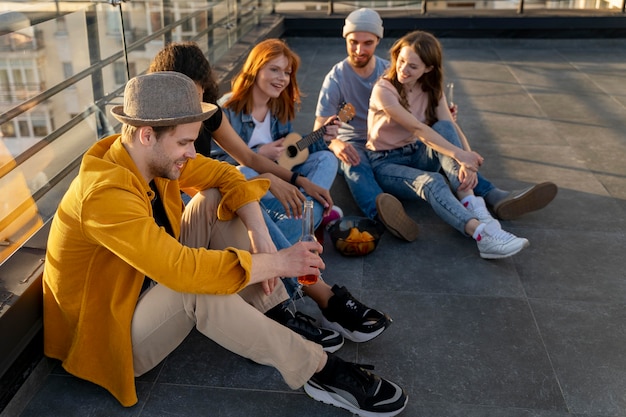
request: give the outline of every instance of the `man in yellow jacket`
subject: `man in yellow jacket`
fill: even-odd
[[[80,171],[60,203],[50,231],[43,282],[44,298],[44,346],[46,355],[60,360],[67,372],[107,388],[125,407],[137,403],[134,377],[149,371],[180,344],[193,327],[229,350],[262,364],[275,366],[291,388],[303,387],[311,397],[358,413],[395,415],[405,407],[407,398],[400,386],[324,352],[320,345],[310,342],[263,314],[289,297],[278,277],[318,274],[324,263],[315,252],[323,249],[316,242],[303,242],[277,252],[268,234],[258,201],[270,187],[267,180],[246,181],[234,166],[197,155],[193,147],[202,123],[216,111],[216,106],[202,102],[194,83],[181,73],[160,72],[132,78],[126,86],[123,105],[114,107],[111,114],[123,123],[122,133],[100,140],[84,156]],[[184,208],[180,194],[182,188],[195,198]]]

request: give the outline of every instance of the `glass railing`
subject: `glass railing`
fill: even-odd
[[[308,1],[282,0],[275,5],[276,12],[305,13],[313,11],[319,12],[323,11],[330,15],[348,12],[359,7],[367,7],[382,11],[403,11],[407,17],[413,15],[422,15],[428,12],[445,11],[494,10],[515,10],[519,13],[531,10],[599,10],[625,12],[626,0],[424,0],[402,1],[317,1]]]
[[[215,1],[147,1],[138,2],[0,2],[0,265],[51,218],[67,183],[76,171],[83,153],[97,140],[117,129],[116,121],[108,115],[110,107],[120,103],[124,85],[129,78],[146,71],[152,57],[168,42],[192,40],[199,44],[211,62],[218,62],[234,43],[259,23],[262,16],[272,12],[272,2],[239,0]]]

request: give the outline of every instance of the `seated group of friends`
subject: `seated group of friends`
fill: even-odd
[[[328,284],[322,279],[300,289],[320,307],[321,322],[292,309],[299,288],[296,276],[320,273],[324,268],[319,242],[300,242],[303,201],[313,200],[316,227],[332,214],[334,207],[330,189],[338,172],[342,173],[357,204],[365,216],[382,222],[394,236],[411,242],[418,237],[418,224],[404,210],[401,200],[425,200],[444,221],[476,242],[481,258],[494,259],[512,256],[528,246],[528,240],[503,230],[498,219],[511,219],[546,206],[555,196],[558,188],[550,181],[513,193],[496,187],[479,173],[484,158],[473,150],[454,118],[443,91],[442,49],[438,40],[430,33],[414,30],[393,43],[388,61],[374,54],[384,32],[381,17],[372,9],[359,9],[347,16],[343,30],[348,55],[328,72],[319,95],[313,134],[303,138],[310,141],[295,153],[303,157],[291,166],[285,156],[293,144],[288,140],[302,98],[296,77],[301,59],[279,39],[264,40],[253,48],[227,94],[221,97],[208,60],[196,43],[170,43],[156,55],[147,73],[133,78],[126,85],[123,104],[110,111],[122,124],[121,133],[100,140],[85,154],[79,174],[63,198],[52,223],[44,272],[44,346],[46,355],[61,360],[66,371],[107,388],[124,407],[137,403],[134,378],[154,368],[185,339],[193,328],[227,349],[260,364],[274,366],[292,389],[302,388],[313,398],[364,416],[395,416],[405,408],[408,398],[401,386],[335,354],[346,339],[361,344],[381,335],[391,324],[390,316],[357,300],[345,286]],[[351,112],[348,123],[341,117],[347,106]]]

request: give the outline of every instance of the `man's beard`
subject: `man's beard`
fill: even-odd
[[[368,56],[366,60],[364,61],[356,61],[355,59],[355,55],[350,55],[349,57],[349,61],[352,66],[357,68],[361,68],[367,66],[370,61],[371,61],[372,57],[373,56]]]
[[[153,162],[150,169],[154,177],[166,178],[170,180],[177,180],[180,176],[180,172],[175,166],[174,162],[165,158],[166,159],[159,159]]]

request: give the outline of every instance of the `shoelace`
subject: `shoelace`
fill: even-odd
[[[344,304],[350,312],[357,316],[361,319],[371,310],[359,301],[357,299],[353,298],[351,294],[347,294],[346,297],[347,299]]]
[[[295,326],[313,333],[320,333],[321,331],[315,324],[315,319],[312,317],[303,313],[296,311],[294,315]]]
[[[361,364],[349,362],[345,362],[344,365],[345,365],[344,372],[342,373],[345,378],[343,378],[346,383],[352,386],[359,388],[364,388],[367,392],[368,387],[377,382],[373,375],[369,370],[374,370],[374,366],[372,365]]]
[[[496,240],[507,241],[514,238],[514,235],[500,228],[499,229],[492,231],[488,231],[487,234]]]
[[[486,208],[482,207],[473,207],[472,212],[480,219],[491,219],[492,217],[488,210]]]
[[[492,217],[488,210],[484,207],[479,205],[471,205],[468,203],[466,203],[465,206],[467,208],[480,220],[485,219],[491,219]]]
[[[354,298],[350,293],[346,292],[343,304],[346,308],[345,314],[346,313],[350,314],[347,320],[356,326],[365,325],[375,325],[380,318],[378,313]],[[369,317],[370,312],[375,312]]]

